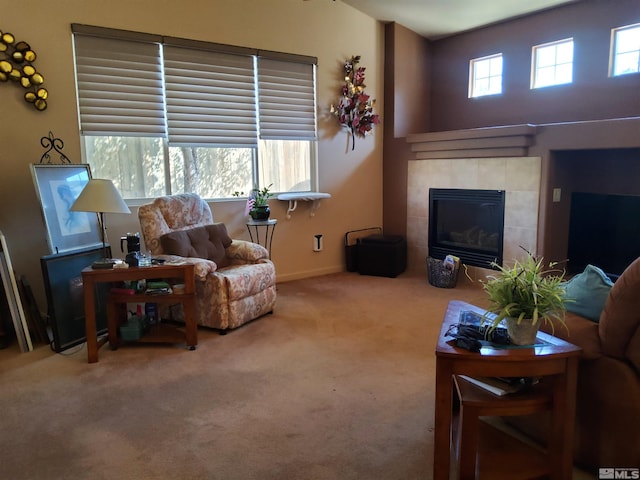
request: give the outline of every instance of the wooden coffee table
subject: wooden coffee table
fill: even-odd
[[[542,332],[538,333],[539,343],[535,346],[523,348],[500,348],[484,347],[477,353],[456,347],[453,338],[446,336],[450,326],[457,324],[461,312],[470,310],[484,315],[485,310],[461,301],[450,301],[442,325],[436,348],[435,436],[433,480],[449,480],[452,454],[452,434],[454,415],[453,375],[519,377],[541,377],[552,376],[551,428],[547,453],[550,479],[572,479],[572,458],[577,368],[581,348]]]

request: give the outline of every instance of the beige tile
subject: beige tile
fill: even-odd
[[[426,248],[428,245],[428,219],[417,217],[407,217],[407,242],[412,245],[422,246]]]
[[[539,196],[538,192],[522,191],[507,191],[505,198],[505,225],[515,227],[536,228],[538,220],[538,208]]]
[[[537,238],[536,229],[517,227],[511,227],[505,226],[503,253],[503,259],[507,264],[514,259],[525,259],[526,253],[524,249],[535,254],[537,247]]]
[[[430,186],[436,186],[439,188],[452,188],[452,171],[453,165],[451,160],[428,160],[424,161],[427,165],[427,181]]]
[[[414,187],[408,192],[407,211],[407,216],[420,217],[428,217],[429,189],[429,187],[426,182],[422,182],[422,183]]]
[[[407,188],[410,189],[417,187],[424,183],[424,179],[429,175],[428,161],[408,161],[407,182]]]
[[[539,191],[540,187],[541,169],[541,157],[524,157],[522,158],[510,158],[506,159],[506,181],[505,188],[510,191],[515,190]]]
[[[453,188],[470,189],[478,189],[478,165],[479,161],[476,159],[456,159],[451,162],[452,166],[451,177]]]
[[[507,174],[506,165],[506,159],[502,158],[495,159],[482,159],[478,161],[478,180],[477,189],[498,190],[506,190],[506,178]]]

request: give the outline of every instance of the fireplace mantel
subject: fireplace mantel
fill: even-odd
[[[640,148],[640,138],[637,133],[640,129],[640,117],[631,117],[588,121],[568,122],[534,125],[528,124],[497,126],[447,131],[410,134],[405,139],[410,144],[413,155],[410,160],[479,158],[494,158],[540,156],[545,157],[552,150],[620,148]]]
[[[536,125],[520,125],[490,127],[451,131],[435,132],[407,135],[407,141],[411,146],[411,150],[414,154],[414,160],[427,159],[476,158],[514,157],[527,156],[529,147],[533,144],[537,130]]]

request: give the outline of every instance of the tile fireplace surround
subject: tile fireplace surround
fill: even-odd
[[[503,250],[505,263],[514,258],[522,258],[523,251],[520,246],[527,248],[530,252],[536,252],[540,184],[541,180],[541,157],[509,157],[507,158],[470,158],[412,160],[408,162],[407,206],[407,225],[408,263],[412,269],[424,269],[428,250],[428,230],[429,188],[485,189],[505,191],[505,222]]]

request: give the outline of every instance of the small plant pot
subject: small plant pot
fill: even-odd
[[[250,215],[253,220],[263,221],[269,219],[270,215],[270,210],[267,204],[264,206],[259,206],[255,207],[250,210]]]
[[[538,330],[539,330],[540,322],[538,322],[534,325],[530,319],[524,319],[518,324],[517,318],[507,318],[506,321],[507,330],[511,343],[517,345],[531,345],[535,343]]]

